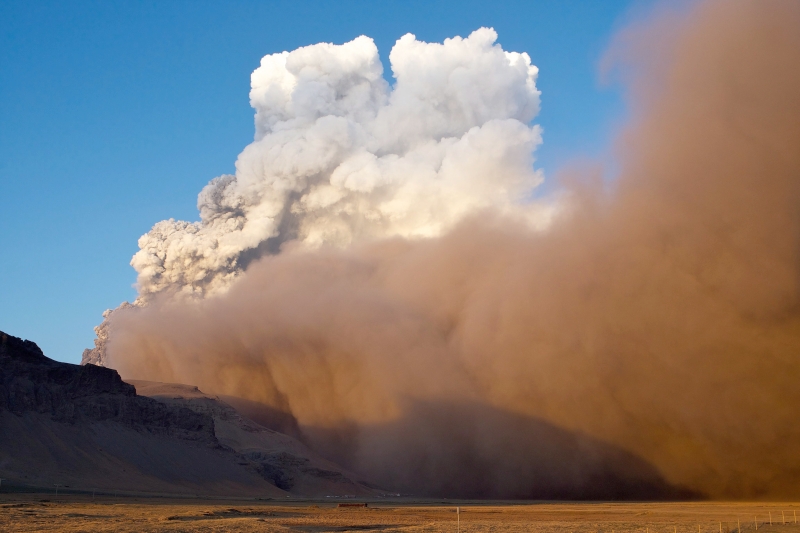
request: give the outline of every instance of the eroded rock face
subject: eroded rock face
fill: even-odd
[[[155,400],[137,395],[134,387],[124,382],[115,370],[89,364],[81,366],[58,362],[46,357],[35,343],[0,332],[0,409],[19,415],[28,412],[48,414],[54,421],[73,424],[84,422],[114,421],[133,429],[198,441],[204,441],[213,446],[218,446],[214,431],[214,420],[209,416],[184,408],[166,405]]]
[[[63,482],[75,487],[108,487],[126,490],[180,492],[188,489],[197,493],[281,497],[287,493],[308,496],[336,494],[371,494],[375,491],[336,465],[317,456],[296,439],[257,424],[217,397],[206,395],[193,386],[143,382],[125,383],[115,370],[92,364],[73,365],[48,359],[35,343],[0,332],[0,463],[8,480],[40,486]]]
[[[297,439],[263,426],[244,416],[236,409],[218,397],[204,393],[194,386],[182,384],[129,380],[139,393],[171,406],[180,406],[210,416],[214,419],[215,435],[221,444],[236,453],[239,464],[255,472],[265,480],[283,490],[299,495],[356,495],[367,496],[381,493],[376,488],[358,476],[319,456]]]

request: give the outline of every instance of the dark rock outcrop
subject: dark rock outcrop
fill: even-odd
[[[8,482],[44,487],[57,483],[73,487],[117,489],[139,492],[156,492],[271,497],[293,494],[311,496],[373,493],[369,487],[349,476],[336,465],[317,456],[296,439],[253,422],[216,397],[206,395],[193,386],[142,382],[125,383],[115,370],[92,364],[74,365],[48,359],[35,343],[0,332],[0,475]]]
[[[203,442],[218,447],[212,417],[185,408],[169,406],[155,400],[137,395],[134,387],[124,382],[115,370],[89,364],[82,366],[58,362],[47,358],[35,343],[0,332],[0,409],[19,415],[29,411],[49,415],[54,421],[72,424],[88,422],[113,421],[132,429]]]

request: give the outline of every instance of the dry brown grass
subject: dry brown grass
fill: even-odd
[[[0,531],[131,532],[218,532],[268,531],[295,533],[360,532],[457,533],[455,504],[412,502],[385,502],[372,504],[366,509],[338,508],[331,502],[248,502],[174,501],[155,499],[99,499],[93,502],[90,497],[39,495],[3,495],[0,505]],[[459,502],[461,509],[460,529],[462,533],[528,532],[545,533],[676,533],[718,533],[722,527],[723,533],[737,533],[737,517],[741,520],[742,533],[755,533],[754,517],[759,516],[759,533],[800,533],[800,524],[795,524],[794,511],[800,511],[800,503],[540,503],[531,504]],[[786,524],[782,523],[781,511],[785,512]],[[773,526],[767,523],[772,512]]]

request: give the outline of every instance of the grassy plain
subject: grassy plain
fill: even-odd
[[[693,502],[689,503],[557,503],[414,501],[406,500],[370,502],[368,508],[338,508],[335,501],[231,501],[118,498],[97,498],[93,502],[91,496],[27,494],[1,494],[0,499],[0,531],[18,532],[49,531],[82,532],[242,532],[258,531],[292,533],[361,532],[452,533],[601,533],[737,533],[737,518],[743,533],[754,533],[758,516],[758,533],[800,533],[800,526],[795,517],[800,505],[796,503]],[[456,506],[461,508],[457,519]]]

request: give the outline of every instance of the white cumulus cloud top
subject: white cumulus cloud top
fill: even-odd
[[[535,84],[538,71],[526,53],[506,52],[496,42],[496,31],[482,27],[466,38],[455,37],[440,43],[424,43],[409,33],[397,41],[389,56],[395,84],[386,83],[376,45],[365,35],[341,45],[323,43],[266,56],[251,76],[250,102],[255,111],[255,138],[238,157],[235,174],[216,177],[198,196],[199,222],[162,220],[138,241],[140,249],[130,262],[138,274],[140,301],[162,291],[200,296],[224,290],[254,258],[279,251],[281,243],[294,240],[311,247],[326,244],[342,246],[358,241],[392,236],[421,237],[437,236],[467,215],[486,209],[522,214],[536,221],[537,213],[525,200],[543,178],[533,167],[533,152],[542,139],[539,127],[529,125],[539,110],[539,93]]]

